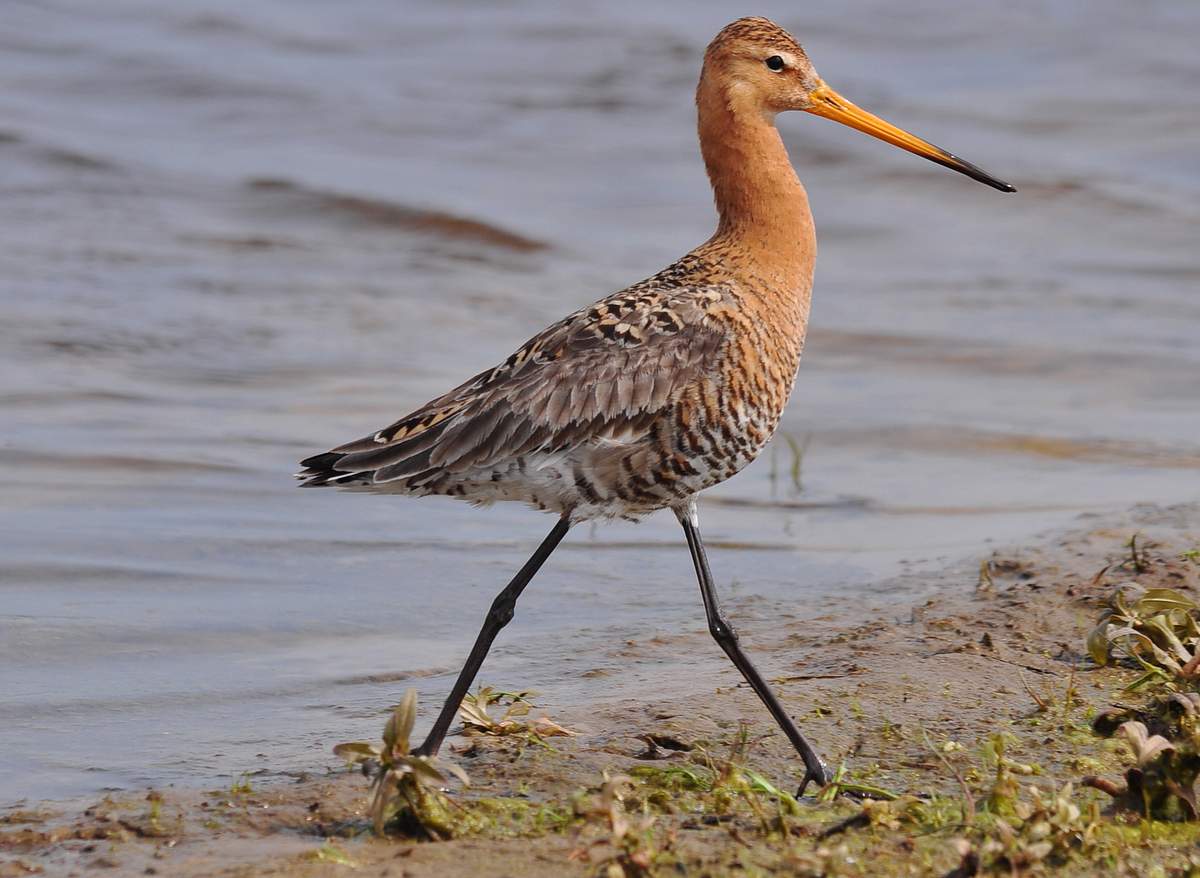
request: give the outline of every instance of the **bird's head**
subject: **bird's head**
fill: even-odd
[[[871,114],[841,96],[821,79],[799,42],[783,28],[768,19],[755,17],[740,19],[726,26],[709,45],[705,55],[698,100],[723,100],[735,116],[756,115],[770,119],[781,112],[798,110],[829,118],[949,168],[1002,191],[1015,192],[1015,187],[993,177],[978,167]]]

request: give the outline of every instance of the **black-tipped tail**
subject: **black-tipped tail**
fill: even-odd
[[[301,460],[300,465],[303,469],[294,476],[302,482],[301,487],[316,487],[328,485],[344,485],[371,482],[371,474],[362,472],[348,472],[338,469],[337,465],[347,454],[336,452],[326,452]]]

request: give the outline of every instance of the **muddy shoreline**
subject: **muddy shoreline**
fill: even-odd
[[[711,803],[662,780],[703,775],[745,735],[744,763],[781,790],[794,786],[799,766],[749,691],[728,671],[565,713],[544,702],[536,709],[579,734],[546,740],[548,747],[522,737],[452,736],[450,753],[471,775],[472,787],[451,793],[451,801],[492,817],[462,838],[438,842],[372,837],[366,819],[367,781],[328,758],[314,758],[311,773],[283,783],[246,776],[224,789],[147,791],[80,803],[23,803],[0,812],[0,876],[86,874],[97,869],[111,875],[328,875],[360,870],[379,875],[597,875],[616,861],[588,809],[607,773],[630,775],[652,857],[651,871],[662,874],[884,874],[864,864],[885,855],[898,874],[951,874],[961,863],[962,815],[934,829],[855,824],[862,806],[844,799],[820,804],[809,797],[774,830],[758,811],[778,806],[762,792],[721,801],[722,814],[705,812]],[[1114,586],[1127,581],[1197,594],[1200,506],[1138,507],[1117,518],[1082,517],[1073,530],[952,566],[928,581],[932,596],[916,605],[850,624],[834,615],[758,628],[746,640],[788,707],[833,767],[844,762],[853,780],[954,808],[965,787],[985,783],[987,741],[1003,733],[1013,762],[1036,767],[1018,782],[1053,791],[1088,774],[1119,776],[1125,757],[1121,743],[1090,734],[1089,719],[1116,700],[1135,672],[1119,666],[1099,669],[1088,659],[1084,637]],[[1124,835],[1100,859],[1071,857],[1054,867],[1066,874],[1144,874],[1156,865],[1182,876],[1200,839],[1193,824],[1158,824],[1112,815],[1101,818]],[[711,650],[706,635],[695,632],[624,644],[642,662],[676,663],[680,655]],[[1102,792],[1075,788],[1083,808],[1108,808]],[[1128,541],[1137,533],[1146,564],[1131,568]],[[1032,862],[1021,875],[1049,867]],[[850,827],[821,836],[848,819]]]

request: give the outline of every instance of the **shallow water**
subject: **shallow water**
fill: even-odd
[[[552,522],[532,511],[294,489],[296,459],[373,429],[504,356],[552,318],[652,272],[708,235],[714,220],[694,138],[691,94],[703,44],[732,14],[727,3],[609,4],[385,2],[9,2],[0,23],[0,187],[7,213],[0,227],[0,462],[0,803],[166,783],[218,783],[245,770],[321,770],[332,742],[376,735],[381,711],[416,684],[431,715],[491,598]],[[780,123],[816,209],[822,246],[809,348],[784,429],[805,447],[798,491],[783,441],[703,506],[716,567],[749,640],[774,617],[822,612],[839,602],[904,606],[921,586],[917,576],[888,591],[876,583],[1068,524],[1080,514],[1195,497],[1200,483],[1200,263],[1196,249],[1200,104],[1194,43],[1200,7],[1178,3],[1020,2],[997,7],[869,2],[758,5],[800,35],[825,78],[848,97],[1017,183],[1021,194],[1007,197],[819,119],[785,117]],[[675,522],[664,514],[643,524],[580,528],[545,569],[483,672],[483,680],[539,688],[557,710],[598,698],[646,698],[658,675],[682,670],[621,661],[621,644],[704,624]],[[690,670],[727,685],[734,674],[713,655]]]

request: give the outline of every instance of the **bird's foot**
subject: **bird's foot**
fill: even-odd
[[[810,783],[815,784],[818,789],[818,793],[829,785],[829,778],[827,770],[823,763],[818,758],[814,764],[806,764],[806,772],[795,795],[796,800],[802,798]]]

